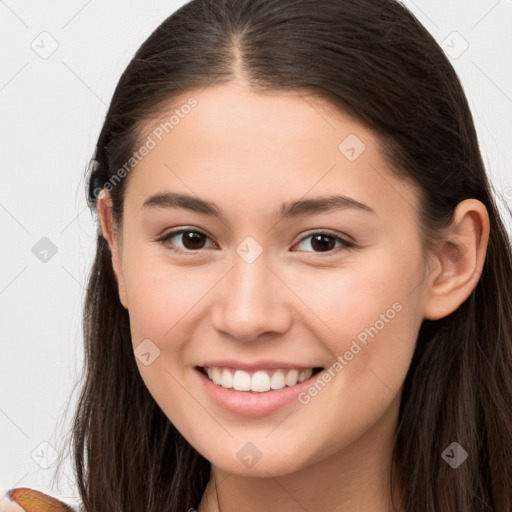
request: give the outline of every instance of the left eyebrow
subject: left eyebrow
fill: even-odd
[[[341,195],[334,195],[332,196],[322,197],[296,201],[282,205],[281,210],[278,217],[282,219],[300,216],[311,215],[333,211],[353,208],[354,209],[371,213],[376,214],[373,208],[349,197]]]
[[[282,204],[280,210],[275,214],[277,218],[281,219],[302,216],[312,216],[316,214],[345,209],[354,209],[375,214],[374,209],[367,205],[346,196],[338,195],[332,195],[332,196],[313,198],[305,200],[298,200],[291,202]],[[215,217],[221,219],[225,219],[224,213],[215,203],[196,197],[190,195],[175,193],[160,193],[151,196],[144,201],[143,206],[145,208],[153,207],[158,208],[181,208],[189,210],[199,214]]]

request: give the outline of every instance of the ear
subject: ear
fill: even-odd
[[[459,203],[455,210],[452,223],[446,231],[442,242],[436,250],[434,256],[434,271],[428,278],[427,293],[424,305],[424,319],[435,320],[445,317],[457,309],[469,296],[477,284],[481,274],[486,254],[489,235],[489,221],[487,209],[484,204],[475,199],[468,199]]]
[[[123,274],[122,263],[122,244],[120,235],[114,225],[112,213],[112,200],[109,192],[103,189],[98,196],[97,201],[97,206],[98,216],[103,237],[107,240],[112,256],[112,264],[118,285],[119,295],[120,300],[125,309],[128,309],[128,304]]]

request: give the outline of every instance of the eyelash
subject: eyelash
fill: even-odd
[[[347,240],[334,233],[324,230],[320,230],[309,234],[301,239],[296,245],[301,243],[307,239],[319,235],[326,235],[334,238],[336,242],[340,242],[341,246],[331,250],[323,252],[307,251],[302,252],[311,252],[318,255],[324,255],[329,256],[337,253],[343,249],[349,249],[354,247],[355,243]],[[175,252],[183,254],[192,254],[201,252],[206,249],[188,250],[177,249],[173,247],[169,247],[166,242],[178,235],[185,233],[198,233],[208,238],[209,239],[210,237],[201,231],[196,229],[181,229],[173,231],[156,240],[166,247]]]

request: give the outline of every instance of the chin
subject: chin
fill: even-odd
[[[220,449],[213,454],[209,449],[208,453],[202,452],[203,456],[209,460],[212,465],[228,473],[259,478],[268,478],[272,476],[285,476],[296,472],[314,463],[313,458],[314,452],[309,458],[304,448],[294,443],[283,446],[282,440],[276,440],[275,446],[270,440],[250,442],[246,437],[241,443],[231,439],[229,445],[216,444]]]

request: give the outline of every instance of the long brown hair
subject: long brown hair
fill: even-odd
[[[195,88],[228,83],[242,76],[257,91],[308,91],[325,98],[378,135],[382,152],[398,175],[418,185],[422,194],[420,217],[425,240],[450,221],[456,204],[471,197],[483,202],[489,213],[490,237],[484,269],[472,294],[455,312],[438,321],[423,321],[412,362],[403,386],[394,455],[403,496],[402,506],[408,511],[511,512],[512,506],[512,246],[498,210],[486,175],[469,106],[458,77],[438,44],[407,8],[393,0],[194,0],[181,7],[163,22],[140,47],[119,80],[101,131],[94,156],[100,167],[97,180],[101,188],[128,162],[141,142],[143,123],[160,115],[175,97]],[[145,386],[137,368],[131,343],[128,312],[121,305],[107,241],[98,233],[96,255],[89,278],[83,320],[85,351],[84,381],[72,430],[74,463],[83,510],[91,512],[185,511],[198,506],[210,474],[210,463],[187,442],[165,416]],[[470,456],[455,470],[442,459],[442,451],[456,440]],[[121,225],[126,178],[111,188],[115,223]],[[90,207],[95,209],[95,193],[90,196]]]

